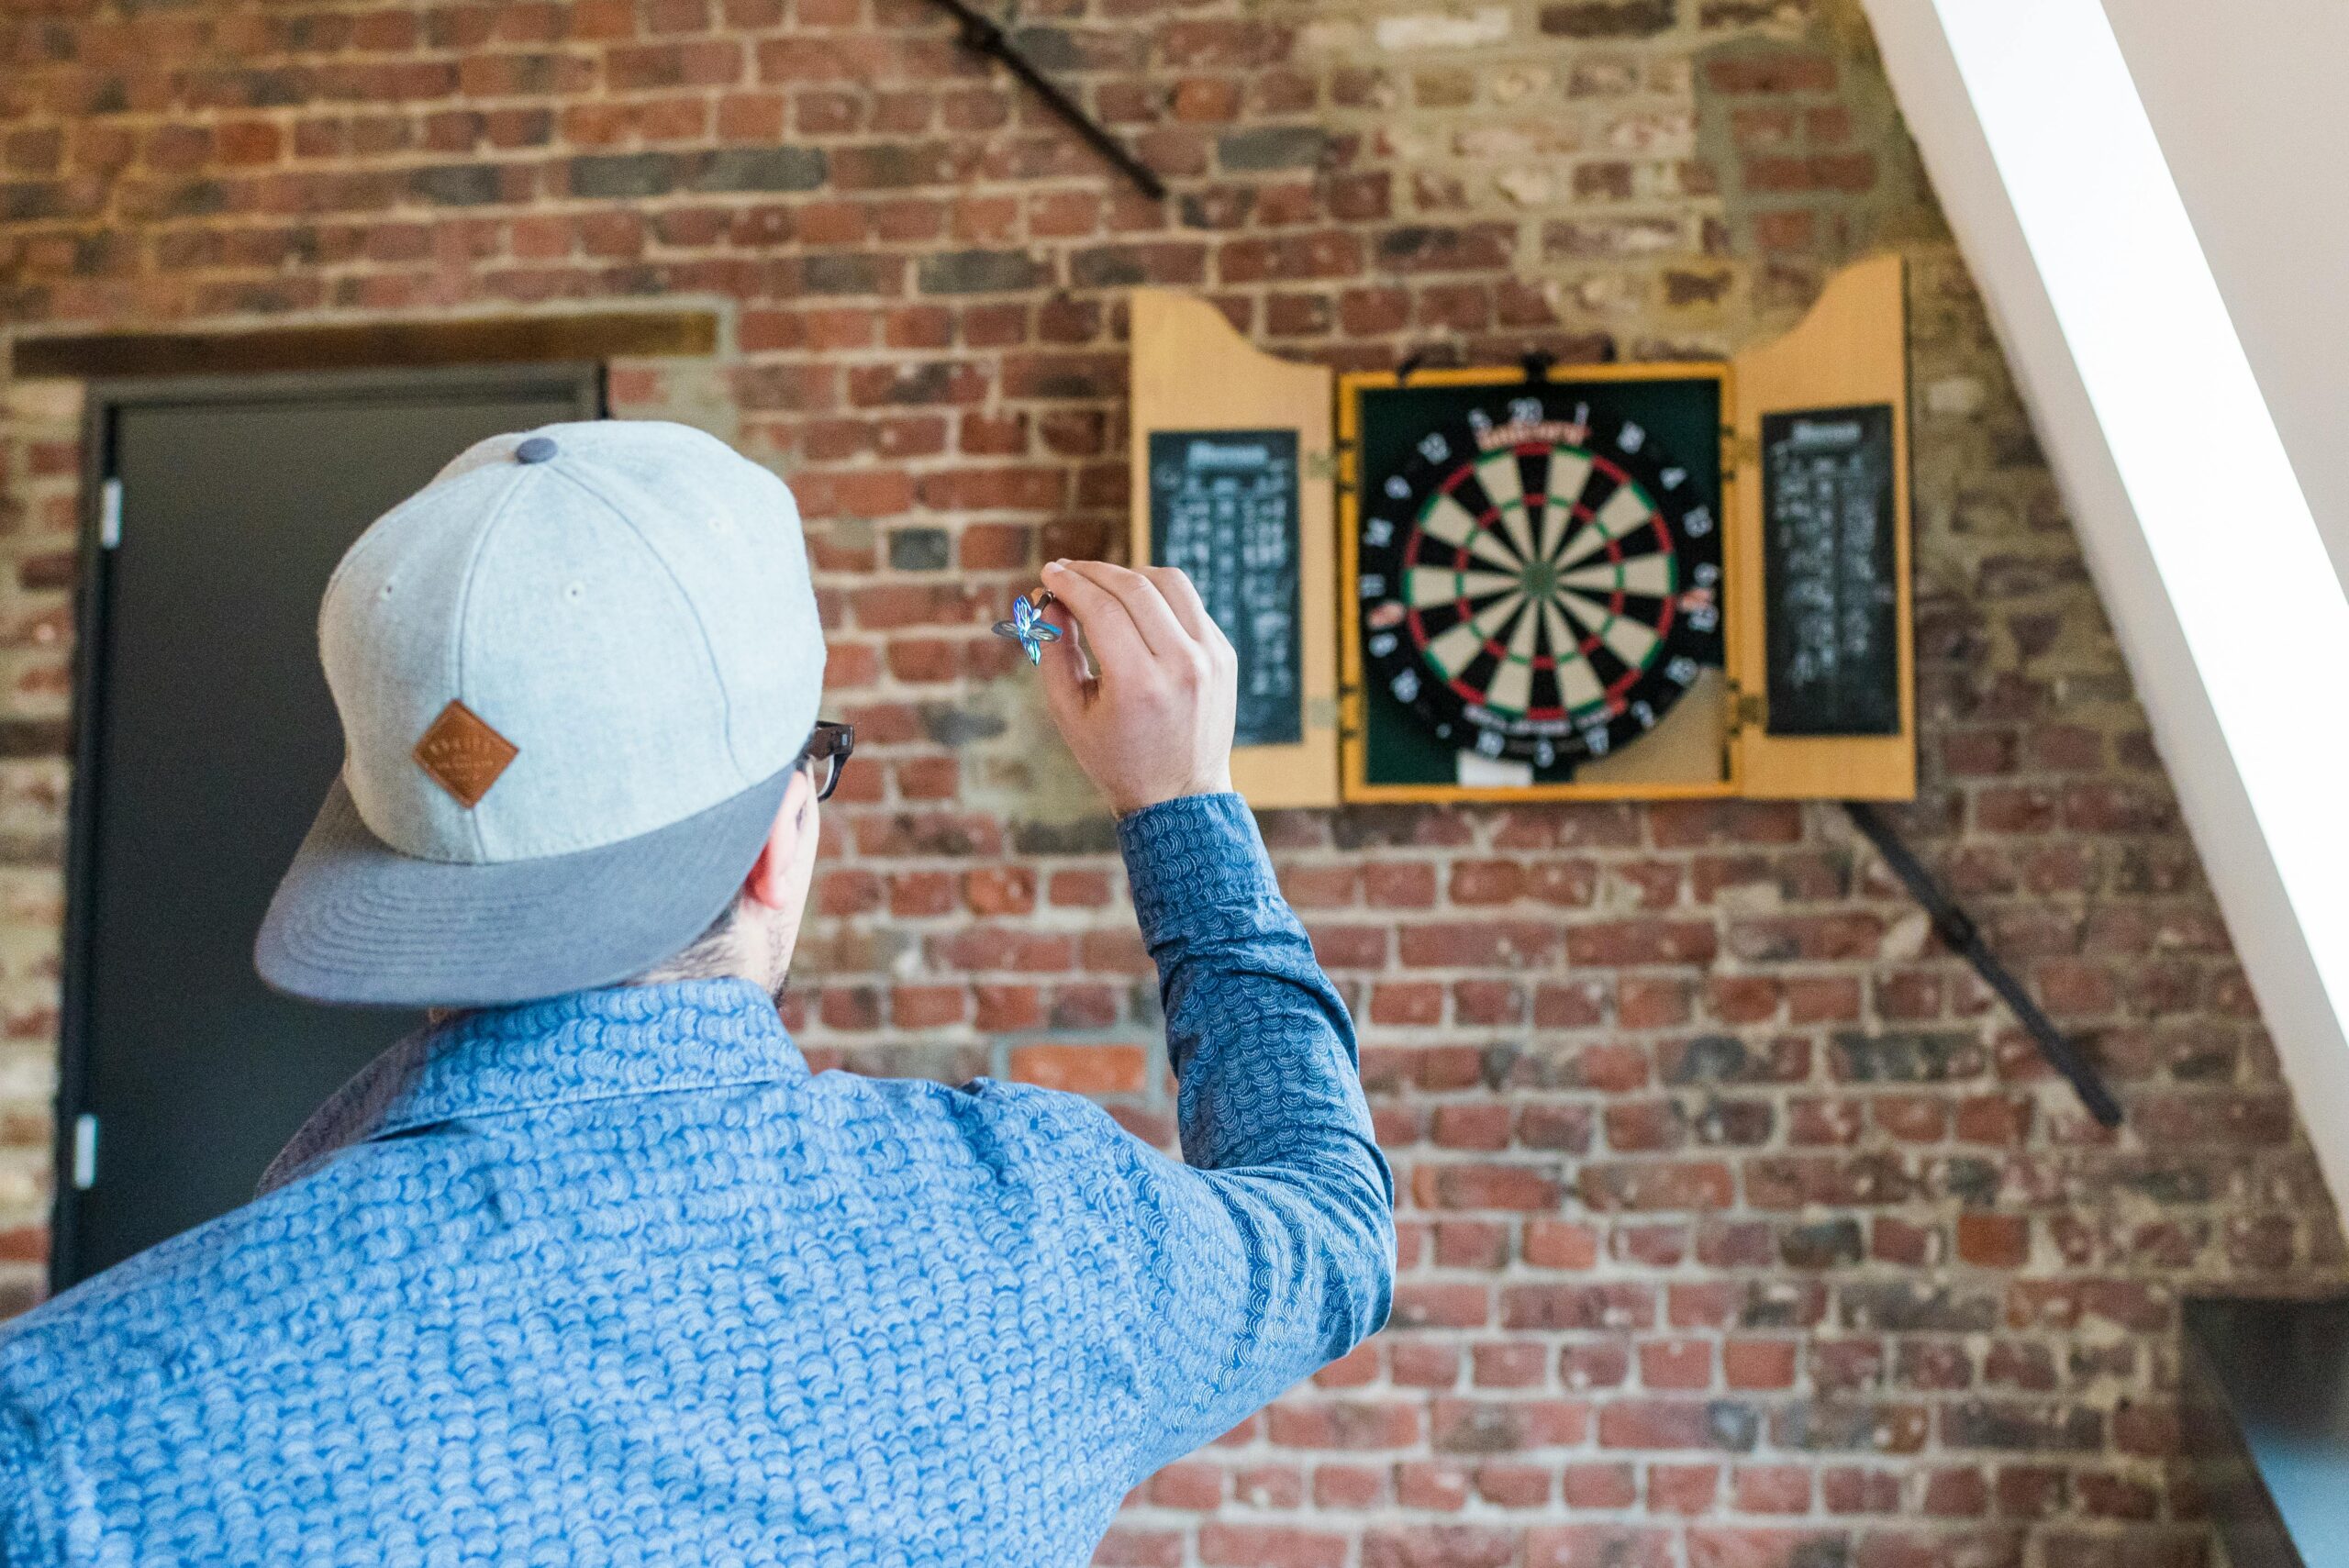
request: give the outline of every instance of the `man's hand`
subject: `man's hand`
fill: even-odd
[[[1051,711],[1070,750],[1119,817],[1177,796],[1230,790],[1236,701],[1236,656],[1185,573],[1169,567],[1131,570],[1106,562],[1058,561],[1044,567],[1041,580],[1056,599],[1046,615],[1063,632],[1063,646],[1047,651],[1041,672]],[[1082,629],[1097,668],[1090,670],[1072,631]]]

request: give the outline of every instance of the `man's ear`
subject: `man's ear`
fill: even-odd
[[[804,843],[814,833],[817,805],[811,780],[806,769],[795,769],[764,846],[743,884],[744,896],[773,910],[788,907],[798,895],[798,884],[793,873]]]

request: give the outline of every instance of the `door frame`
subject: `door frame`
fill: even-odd
[[[133,407],[287,402],[329,394],[357,400],[413,401],[420,391],[568,394],[583,421],[606,417],[605,365],[590,360],[495,364],[259,373],[242,374],[95,379],[85,382],[72,691],[71,781],[64,866],[64,914],[61,929],[53,1182],[48,1281],[52,1295],[74,1275],[83,1119],[89,1089],[88,1014],[94,932],[90,929],[98,807],[106,783],[98,774],[108,690],[105,649],[114,548],[119,534],[119,491],[115,486],[115,437],[120,413]]]

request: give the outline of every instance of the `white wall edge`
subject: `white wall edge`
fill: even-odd
[[[2161,565],[2038,260],[1934,0],[1863,0],[1898,98],[2049,459],[2202,862],[2336,1205],[2349,1198],[2349,1040],[2326,971],[2339,977],[2349,952],[2321,960],[2310,927],[2332,928],[2347,893],[2305,909],[2326,877],[2343,889],[2338,828],[2330,842],[2272,842],[2186,623]],[[2036,36],[2047,22],[2084,28],[2083,6],[2110,43],[2109,26],[2093,0],[1955,0],[2009,24],[2014,50],[2043,52],[2049,72],[2069,73],[2080,56]],[[2050,158],[2089,156],[2109,126],[2081,122],[2084,146],[2050,150]],[[2129,266],[2131,234],[2114,232],[2104,265]],[[2288,738],[2278,736],[2251,764],[2272,769]],[[2349,796],[2349,774],[2332,773],[2332,789]],[[2305,763],[2319,770],[2329,759],[2310,753]]]

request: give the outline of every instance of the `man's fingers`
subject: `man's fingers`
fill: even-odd
[[[1078,625],[1065,605],[1057,602],[1044,610],[1043,618],[1061,631],[1060,642],[1046,647],[1039,668],[1049,707],[1057,722],[1063,726],[1083,710],[1096,684],[1078,639]]]
[[[1150,649],[1120,599],[1074,568],[1074,563],[1055,562],[1043,568],[1043,582],[1089,640],[1095,659],[1102,673],[1115,672],[1119,666],[1148,661]]]
[[[1177,567],[1141,567],[1141,573],[1155,585],[1175,617],[1195,639],[1211,648],[1226,639],[1209,614],[1197,588],[1187,574]]]
[[[1176,617],[1152,582],[1139,573],[1104,562],[1067,562],[1069,569],[1116,597],[1154,657],[1170,660],[1187,658],[1197,641]]]

